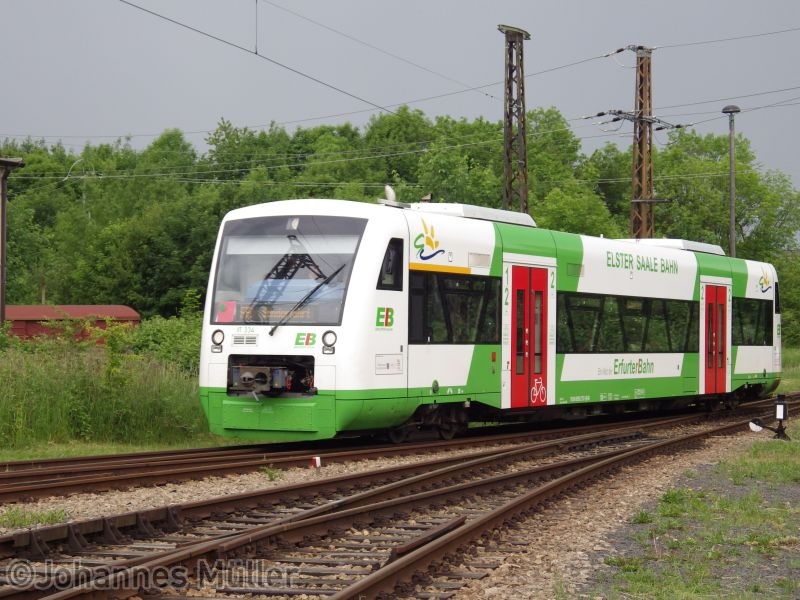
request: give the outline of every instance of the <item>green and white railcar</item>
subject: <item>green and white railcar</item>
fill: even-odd
[[[253,439],[288,440],[317,439],[368,431],[388,431],[399,437],[413,427],[433,427],[448,437],[472,420],[543,419],[702,402],[733,402],[768,394],[777,386],[781,370],[780,315],[777,274],[770,264],[726,257],[718,246],[672,240],[625,241],[590,237],[539,229],[528,215],[460,204],[377,205],[335,200],[291,200],[233,210],[223,220],[212,265],[203,328],[200,373],[200,398],[213,433]]]

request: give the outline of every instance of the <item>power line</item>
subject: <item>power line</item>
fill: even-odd
[[[288,13],[296,17],[309,22],[317,26],[364,46],[419,69],[457,84],[472,91],[477,91],[490,98],[497,100],[499,99],[486,92],[482,92],[476,89],[471,89],[469,85],[458,80],[419,64],[369,43],[365,41],[315,20],[269,0],[260,0],[263,2]]]
[[[392,110],[403,106],[422,103],[449,97],[494,86],[502,85],[504,81],[500,80],[494,82],[443,93],[385,105],[377,108],[396,115]],[[107,138],[114,139],[144,137],[157,137],[164,132],[157,133],[102,135],[46,135],[24,134],[8,134],[0,133],[0,136],[14,137],[51,138]],[[277,122],[273,123],[280,126],[345,117],[372,112],[373,109],[361,109],[350,111]],[[618,49],[606,53],[549,68],[526,75],[526,79],[532,77],[564,69],[608,57],[625,50]],[[192,130],[182,131],[186,135],[196,135],[213,133],[215,129],[207,130]],[[242,127],[252,129],[262,129],[273,124],[272,122],[267,124],[246,125]],[[251,50],[220,40],[225,43],[252,54]],[[147,12],[152,12],[137,6],[131,5]],[[193,28],[178,23],[181,27]],[[118,0],[129,4],[127,0]],[[152,14],[161,17],[156,12]],[[259,54],[259,58],[265,58]],[[168,20],[172,20],[164,16]]]
[[[161,14],[135,4],[127,0],[117,0],[120,2],[127,5],[166,21],[214,40],[218,42],[242,51],[267,61],[273,64],[314,82],[367,104],[382,111],[393,114],[393,111],[364,98],[335,86],[294,68],[254,51],[209,33]]]
[[[772,90],[739,95],[728,97],[711,99],[689,103],[679,104],[657,107],[656,110],[660,110],[713,103],[717,103],[727,101],[760,96],[797,90],[800,89],[800,86],[795,86],[791,87]]]
[[[253,164],[265,159],[278,160],[284,158],[290,158],[301,159],[310,157],[321,156],[317,153],[259,154],[246,154],[251,157],[245,164]],[[375,148],[357,149],[331,153],[323,153],[322,156],[333,155],[344,155],[367,151],[384,150],[401,147],[416,146],[424,146],[432,143],[437,140],[426,140],[417,142],[408,142]],[[798,97],[782,100],[771,104],[742,109],[747,112],[772,108],[780,108],[791,107],[799,105],[796,101]],[[663,117],[701,115],[714,114],[713,118],[691,123],[691,127],[697,125],[726,117],[718,115],[718,111],[705,111],[699,112],[684,113],[669,115],[662,115]],[[8,134],[0,133],[0,137],[30,139],[42,139],[50,137],[56,138],[59,136],[33,136],[29,134]],[[548,134],[571,129],[567,127],[550,130],[540,131],[529,134],[530,137]],[[591,139],[597,137],[613,137],[613,133],[620,130],[619,128],[613,131],[602,130],[608,135],[592,136],[576,136],[578,140]],[[565,119],[568,122],[572,122],[590,119],[599,115],[591,115]],[[60,144],[62,146],[80,149],[86,149],[88,145]],[[734,96],[729,99],[761,95],[775,92],[765,92],[757,94],[750,94],[746,96]],[[696,105],[712,101],[705,101],[672,106],[674,107]],[[159,150],[157,154],[173,154],[179,151]],[[370,156],[374,158],[381,158],[387,156],[384,154]],[[220,166],[240,163],[215,163]],[[55,177],[63,177],[63,173],[51,175]],[[584,126],[603,125],[600,123],[588,124]],[[239,171],[240,169],[230,169],[229,173]],[[21,175],[15,175],[15,179],[22,177],[31,177]],[[499,135],[497,139],[491,141],[501,141],[502,139]],[[186,166],[177,166],[176,168],[189,168]],[[799,88],[785,88],[785,90],[797,89]],[[580,127],[583,125],[577,124],[573,127]],[[456,145],[448,148],[455,148],[460,147]],[[620,126],[624,123],[619,120]],[[181,132],[187,134],[192,132]]]
[[[736,36],[725,38],[673,44],[657,46],[652,49],[666,49],[710,44],[734,41],[777,35],[787,33],[800,31],[800,27],[795,27],[781,30]]]

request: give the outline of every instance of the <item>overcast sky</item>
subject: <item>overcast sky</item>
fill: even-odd
[[[800,4],[795,0],[605,0],[490,0],[134,0],[130,2],[243,48],[247,51],[202,35],[116,0],[0,0],[0,55],[4,57],[0,88],[0,137],[27,136],[62,142],[77,153],[86,142],[98,143],[129,135],[136,148],[144,147],[166,128],[179,127],[202,152],[204,139],[223,117],[238,126],[262,127],[273,121],[289,129],[349,121],[362,127],[377,110],[405,103],[428,114],[501,121],[503,113],[504,38],[496,26],[502,23],[525,29],[532,35],[524,47],[527,108],[555,106],[568,120],[610,109],[633,109],[635,87],[635,54],[629,51],[607,58],[595,58],[631,43],[655,47],[652,60],[654,114],[674,123],[706,122],[696,125],[698,133],[728,134],[728,120],[719,112],[727,103],[741,106],[735,128],[751,140],[762,167],[786,172],[800,185],[798,141],[800,126],[800,30],[750,37],[800,27]],[[632,140],[630,123],[614,133],[594,120],[570,121],[587,154],[610,139],[626,148]],[[335,87],[338,91],[270,62],[267,58]],[[668,139],[662,131],[655,136],[659,146]],[[480,90],[456,92],[493,83]],[[697,44],[727,38],[743,39]]]

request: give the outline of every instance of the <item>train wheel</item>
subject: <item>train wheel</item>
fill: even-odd
[[[453,424],[447,424],[438,427],[438,431],[439,437],[443,440],[450,440],[454,438],[458,431],[458,427]]]
[[[395,444],[399,444],[405,442],[408,438],[409,434],[409,430],[406,428],[398,427],[394,427],[387,430],[387,436],[390,442]]]

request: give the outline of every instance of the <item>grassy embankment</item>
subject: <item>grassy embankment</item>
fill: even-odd
[[[800,496],[800,414],[790,412],[788,423],[790,442],[770,439],[771,432],[753,434],[754,442],[745,452],[701,473],[686,473],[682,486],[665,493],[655,508],[641,512],[632,520],[633,540],[629,549],[624,541],[616,540],[620,553],[606,560],[616,571],[597,591],[597,596],[606,598],[689,599],[722,598],[800,598],[800,510],[797,501]],[[787,392],[800,390],[800,350],[791,349],[784,352],[784,380],[779,391]]]
[[[105,331],[94,330],[90,339],[76,342],[73,332],[83,324],[68,324],[57,338],[23,342],[0,333],[0,460],[145,450],[174,446],[210,445],[216,441],[209,435],[198,400],[196,366],[199,331],[198,318],[152,319],[136,329],[113,327]],[[96,337],[104,339],[101,345],[96,344]]]

